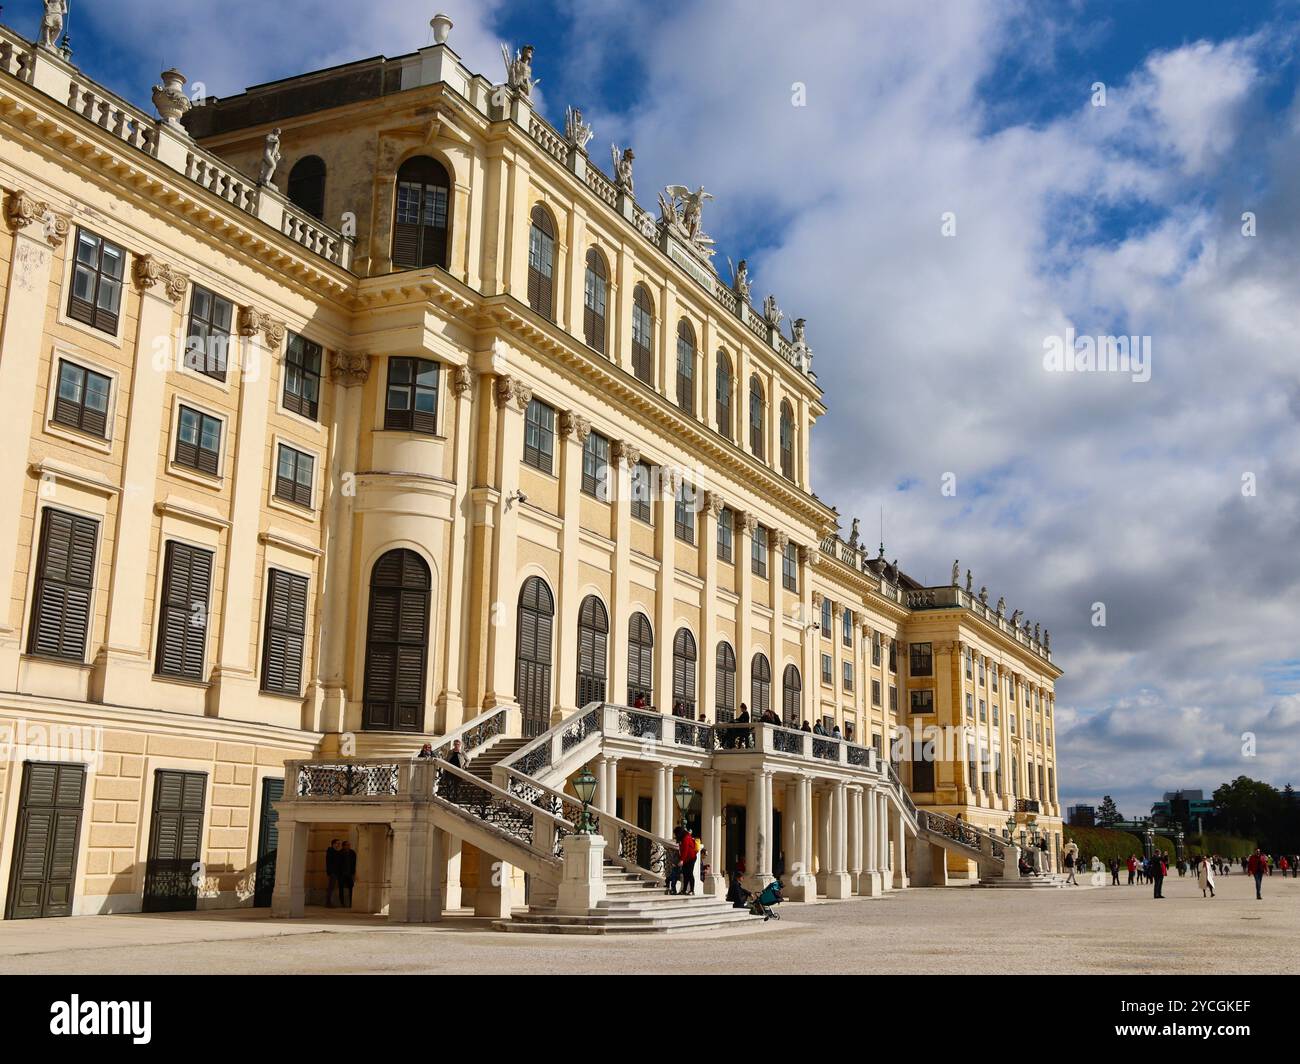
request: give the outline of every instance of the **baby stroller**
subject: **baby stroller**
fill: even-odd
[[[765,922],[773,919],[780,920],[780,913],[773,907],[784,902],[780,882],[775,880],[759,894],[749,894],[749,912],[755,916],[762,916]]]

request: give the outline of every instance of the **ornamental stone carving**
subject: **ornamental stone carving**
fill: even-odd
[[[526,409],[532,398],[532,389],[516,378],[508,376],[502,376],[497,378],[495,389],[496,402],[499,407],[505,408],[513,401],[521,412]]]
[[[759,523],[756,515],[749,513],[743,513],[738,515],[739,521],[739,525],[743,530],[745,534],[752,536],[758,527]]]
[[[716,492],[705,492],[704,501],[704,509],[712,518],[716,519],[720,517],[721,513],[725,507],[725,500]]]
[[[784,553],[789,544],[790,540],[788,534],[778,531],[775,536],[775,543],[779,552]]]
[[[133,265],[133,278],[141,292],[150,292],[161,286],[161,290],[173,304],[178,303],[189,287],[189,277],[153,255],[135,255]]]
[[[842,604],[835,601],[832,605],[832,616],[837,622],[843,617],[844,608]]]
[[[627,441],[615,441],[613,448],[614,457],[616,461],[622,461],[630,468],[635,467],[640,461],[640,449]]]
[[[57,213],[46,203],[38,200],[29,194],[20,190],[11,193],[6,206],[6,213],[11,228],[17,231],[39,222],[43,224],[45,238],[52,247],[56,248],[62,245],[70,230],[70,220],[68,216]]]
[[[152,99],[156,109],[166,125],[188,138],[188,132],[179,120],[192,109],[193,104],[184,91],[187,80],[185,76],[176,69],[172,68],[161,73],[162,84],[152,87]]]
[[[571,411],[567,411],[560,414],[559,425],[559,430],[561,437],[566,439],[574,435],[578,444],[585,444],[592,431],[591,421]]]
[[[458,396],[467,394],[472,390],[474,382],[474,375],[468,366],[455,367],[452,377],[452,383],[454,391]]]
[[[252,307],[240,307],[238,323],[239,335],[246,337],[254,337],[261,334],[270,348],[278,348],[285,338],[286,330],[285,324],[274,319],[269,314]]]
[[[369,379],[371,364],[370,355],[339,352],[333,352],[330,359],[330,374],[332,382],[345,388],[349,388],[364,385]]]
[[[823,593],[819,591],[812,591],[812,604],[815,609],[820,610],[824,599]]]

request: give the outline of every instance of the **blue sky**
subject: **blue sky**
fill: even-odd
[[[592,157],[606,167],[609,142],[635,146],[642,201],[665,183],[702,184],[717,196],[704,221],[726,257],[749,258],[760,296],[773,291],[789,315],[805,316],[831,412],[815,431],[816,491],[872,531],[885,508],[887,552],[921,579],[943,582],[956,555],[992,593],[1047,627],[1066,675],[1057,692],[1061,795],[1068,804],[1114,794],[1125,812],[1141,812],[1165,789],[1214,786],[1241,773],[1288,783],[1300,744],[1295,648],[1300,631],[1300,385],[1295,338],[1300,327],[1300,128],[1297,0],[1246,3],[1035,0],[714,1],[672,7],[627,0],[571,0],[558,4],[446,0],[454,46],[473,69],[500,78],[499,42],[534,43],[542,106],[557,124],[567,103],[582,105],[598,131]],[[148,0],[73,0],[71,34],[78,64],[143,106],[161,68],[175,64],[214,94],[372,54],[400,55],[428,43],[431,7],[408,0],[376,0],[360,8],[327,0],[238,1],[171,9]],[[1144,385],[1122,374],[1049,374],[1042,362],[1045,341],[1066,331],[1149,337],[1154,372]],[[5,20],[32,35],[40,4],[6,5]],[[946,473],[957,476],[957,498],[940,494]],[[1256,735],[1257,757],[1241,756],[1245,733]],[[1094,82],[1106,84],[1106,106],[1092,106]],[[792,106],[794,83],[806,86],[807,106]],[[1106,605],[1107,626],[1094,627],[1095,604]]]

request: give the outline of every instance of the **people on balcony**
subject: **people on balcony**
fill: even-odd
[[[813,730],[808,721],[804,719],[800,730],[805,733],[813,733]]]

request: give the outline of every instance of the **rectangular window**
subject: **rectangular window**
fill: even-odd
[[[882,663],[882,635],[878,632],[873,632],[872,639],[872,662],[874,667],[879,667]]]
[[[853,611],[846,608],[843,612],[842,619],[842,645],[846,648],[852,649],[853,645],[853,635],[855,619]]]
[[[222,422],[216,418],[181,404],[179,410],[176,447],[174,457],[175,463],[213,476],[220,476],[220,457]]]
[[[986,660],[982,655],[979,660],[979,684],[984,687],[987,683],[986,668]]]
[[[822,638],[830,640],[834,637],[833,624],[833,605],[830,599],[823,598],[821,608],[821,616],[820,629]]]
[[[170,540],[166,545],[160,613],[156,669],[157,675],[199,681],[203,680],[213,556],[212,552]]]
[[[651,467],[645,463],[638,463],[632,473],[632,482],[631,486],[632,498],[631,513],[633,517],[647,524],[653,524],[653,509],[651,499],[651,494],[653,479],[653,473]]]
[[[969,718],[973,718],[974,713],[973,702],[973,695],[968,691],[965,696],[965,703],[966,716]]]
[[[851,693],[854,689],[854,670],[853,663],[849,662],[842,662],[843,678],[843,690]]]
[[[985,699],[981,698],[979,701],[979,720],[982,724],[987,721],[987,708]]]
[[[788,591],[798,592],[798,547],[794,544],[787,544],[783,552],[782,567],[782,576],[783,588]]]
[[[932,643],[913,643],[910,647],[910,675],[920,677],[933,676]]]
[[[993,692],[997,693],[999,689],[999,668],[995,665],[992,669],[991,684]]]
[[[234,304],[198,285],[193,285],[189,321],[185,347],[185,364],[187,368],[222,382],[226,380],[229,348],[234,312]]]
[[[322,346],[290,332],[286,350],[283,395],[283,404],[286,409],[314,421],[318,420],[323,351]]]
[[[52,418],[53,422],[104,439],[108,438],[108,412],[112,379],[61,358]]]
[[[768,531],[763,525],[757,525],[752,538],[751,559],[751,567],[753,574],[764,578],[768,577]]]
[[[875,706],[880,706],[882,697],[882,688],[881,681],[872,679],[872,704]]]
[[[995,702],[992,706],[992,722],[995,727],[1000,726],[1000,706]]]
[[[608,483],[609,477],[609,439],[592,431],[583,445],[583,470],[582,491],[587,494],[607,503],[609,497]]]
[[[911,712],[915,714],[922,714],[934,712],[934,691],[929,689],[911,690],[910,695]]]
[[[897,686],[891,684],[889,690],[889,708],[891,712],[897,713],[899,706],[898,690]]]
[[[725,562],[732,563],[734,546],[734,515],[732,511],[724,508],[719,515],[717,550],[719,560]]]
[[[1012,735],[1017,734],[1017,719],[1016,714],[1013,712],[1009,714],[1009,729]]]
[[[934,763],[923,759],[912,761],[912,791],[916,793],[932,793],[934,789]]]
[[[390,430],[406,430],[436,436],[440,379],[440,365],[433,361],[413,358],[397,357],[388,359],[388,378],[384,428]]]
[[[828,685],[833,683],[833,660],[831,655],[827,654],[823,654],[821,658],[822,666],[822,682]]]
[[[972,679],[972,671],[973,653],[969,648],[966,650],[965,673],[967,679]]]
[[[677,490],[675,498],[674,517],[675,535],[678,540],[693,545],[695,541],[695,495],[693,486],[688,483],[683,479]]]
[[[46,508],[42,516],[28,649],[32,655],[84,663],[91,616],[98,523],[88,518]]]
[[[889,644],[889,659],[888,663],[889,671],[892,673],[897,671],[897,656],[898,644],[896,639],[890,639]]]
[[[301,694],[301,680],[305,641],[308,581],[304,576],[273,569],[269,572],[264,636],[261,690],[271,693],[295,696]]]
[[[122,248],[84,229],[77,229],[76,256],[67,316],[95,329],[115,336],[118,328],[124,274],[125,254]]]
[[[553,408],[533,398],[529,403],[526,412],[524,447],[524,462],[547,474],[553,474],[555,421],[555,412]]]
[[[275,493],[276,497],[308,508],[312,508],[314,465],[314,460],[312,456],[282,443],[279,448]]]

